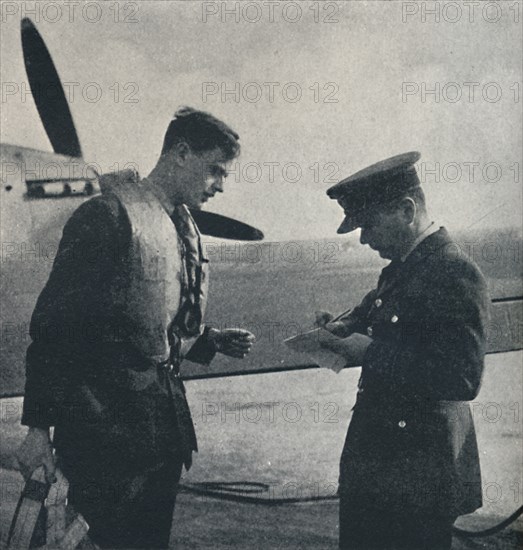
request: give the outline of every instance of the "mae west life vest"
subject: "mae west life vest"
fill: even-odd
[[[177,215],[183,217],[184,236],[179,235],[173,221],[145,181],[141,181],[137,173],[132,170],[103,175],[100,180],[102,193],[115,195],[123,207],[130,223],[132,236],[130,252],[125,263],[126,275],[121,279],[127,282],[114,289],[115,299],[121,313],[124,326],[122,333],[124,339],[139,349],[142,354],[153,362],[162,362],[174,357],[180,362],[203,331],[202,320],[205,312],[208,284],[208,262],[203,254],[200,233],[185,204],[176,207]],[[192,291],[192,307],[198,310],[193,316],[201,321],[196,327],[173,326],[178,313],[190,296]],[[197,276],[190,281],[191,271],[185,264],[185,256],[195,250],[192,256]],[[179,348],[172,353],[170,342],[173,328]]]

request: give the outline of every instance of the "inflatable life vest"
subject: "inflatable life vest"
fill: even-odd
[[[129,220],[132,234],[131,250],[125,268],[127,272],[125,279],[127,283],[122,287],[114,289],[116,302],[121,310],[125,327],[124,338],[138,348],[144,356],[155,362],[163,362],[173,357],[170,334],[174,328],[179,346],[174,356],[180,362],[203,331],[201,321],[205,312],[208,283],[208,263],[203,254],[200,233],[187,208],[183,205],[176,207],[177,215],[183,218],[184,235],[180,236],[171,218],[146,183],[140,180],[137,172],[125,171],[101,176],[100,183],[103,194],[111,193],[116,196],[123,207]],[[177,316],[189,299],[192,303],[192,319],[199,319],[195,326],[187,327]],[[187,266],[184,259],[192,255],[194,270]]]

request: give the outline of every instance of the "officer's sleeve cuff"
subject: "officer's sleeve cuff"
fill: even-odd
[[[37,404],[30,404],[25,401],[23,407],[21,420],[21,424],[30,427],[38,428],[46,430],[55,425],[56,423],[57,412],[53,410],[49,407],[45,407]]]

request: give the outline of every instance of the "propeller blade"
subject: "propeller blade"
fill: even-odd
[[[246,241],[261,241],[264,237],[263,232],[249,225],[234,219],[211,212],[193,209],[190,209],[191,214],[197,224],[199,231],[203,234],[210,236],[226,239]]]
[[[29,18],[24,18],[21,23],[22,46],[26,71],[33,97],[38,111],[48,137],[55,152],[61,154],[74,157],[82,157],[82,152],[70,110],[57,72],[49,52],[40,34]]]

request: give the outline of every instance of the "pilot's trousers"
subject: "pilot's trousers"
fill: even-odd
[[[78,423],[62,426],[57,451],[60,461],[60,466],[70,485],[69,502],[83,515],[90,527],[89,534],[91,540],[103,548],[168,548],[169,539],[177,489],[183,463],[178,447],[179,438],[176,425],[173,421],[172,403],[168,395],[150,394],[143,392],[113,411],[112,421],[96,418],[90,425],[86,418],[80,429]]]
[[[120,476],[117,472],[105,471],[103,475],[93,475],[93,471],[85,473],[65,471],[70,483],[69,502],[83,515],[90,527],[89,538],[101,548],[168,548],[176,496],[177,486],[180,477],[182,465],[181,461],[170,461],[156,466],[157,469],[132,477]]]

